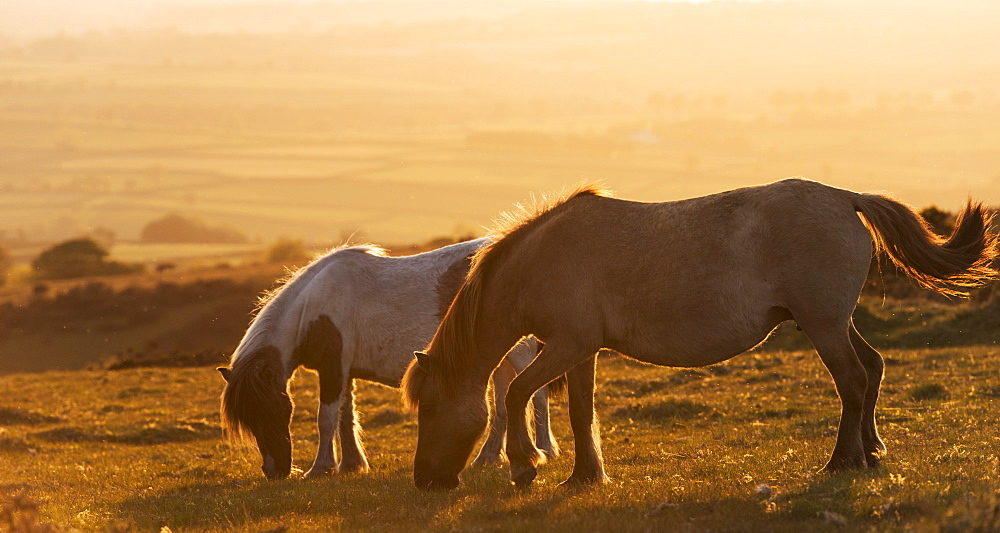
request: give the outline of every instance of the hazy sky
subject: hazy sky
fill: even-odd
[[[73,33],[94,30],[102,30],[120,28],[145,28],[158,26],[157,19],[165,13],[205,6],[235,5],[286,4],[296,5],[344,3],[350,2],[323,0],[89,0],[81,2],[76,0],[0,0],[0,36],[13,37],[35,37],[64,32]],[[490,5],[494,11],[501,5],[489,0],[459,0],[455,4],[462,4],[465,11],[478,4],[485,6]],[[516,9],[527,4],[542,4],[550,0],[503,0],[502,5]],[[444,3],[437,0],[390,0],[394,2],[419,3]],[[713,0],[644,0],[695,3],[705,3]],[[372,3],[379,0],[354,0],[360,2]]]

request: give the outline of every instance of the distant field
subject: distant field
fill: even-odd
[[[222,381],[213,368],[0,375],[0,496],[22,494],[40,503],[38,521],[91,530],[124,525],[143,530],[271,530],[470,530],[643,531],[652,530],[829,531],[846,530],[994,531],[997,527],[1000,433],[996,411],[1000,396],[999,353],[993,346],[954,349],[883,350],[889,362],[877,419],[890,452],[879,471],[830,475],[818,473],[833,446],[840,407],[830,377],[811,350],[743,355],[727,363],[703,369],[681,370],[642,366],[614,356],[600,359],[597,399],[611,484],[565,491],[554,486],[570,474],[573,456],[565,404],[557,401],[552,418],[565,455],[542,467],[535,487],[523,492],[508,485],[506,468],[473,468],[464,473],[462,487],[450,493],[423,493],[412,486],[412,457],[417,420],[402,409],[397,391],[372,384],[360,387],[360,407],[373,473],[312,481],[297,478],[269,483],[260,473],[255,450],[241,451],[226,444],[218,427],[217,408]],[[306,373],[294,382],[293,393],[299,405],[292,425],[295,467],[306,469],[315,449],[316,378]]]
[[[135,262],[147,264],[180,263],[190,267],[192,263],[200,263],[204,266],[210,266],[223,263],[236,264],[250,260],[258,261],[262,258],[266,251],[264,246],[260,244],[206,244],[202,243],[178,244],[117,243],[110,248],[109,259],[126,262]]]
[[[0,73],[0,87],[5,86],[0,123],[0,242],[24,236],[33,242],[55,240],[99,227],[112,229],[123,240],[134,240],[146,222],[173,211],[235,226],[253,239],[268,242],[285,235],[330,243],[352,233],[380,242],[411,242],[432,235],[453,235],[468,227],[482,233],[498,213],[533,195],[562,190],[596,179],[625,197],[649,201],[675,200],[800,175],[849,188],[887,190],[920,207],[932,204],[955,210],[969,193],[988,202],[1000,201],[998,109],[852,107],[814,110],[742,107],[672,111],[606,103],[583,115],[543,98],[533,105],[473,91],[459,94],[446,84],[406,83],[396,85],[381,77],[270,72],[264,77],[240,68],[182,69],[161,65],[135,67],[21,62]]]

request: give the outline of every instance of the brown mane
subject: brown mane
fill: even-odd
[[[280,371],[280,355],[274,347],[269,346],[250,353],[234,362],[221,398],[221,409],[222,425],[231,440],[237,442],[247,442],[252,441],[256,433],[282,430],[282,418],[277,410],[280,396],[287,395],[287,390],[275,387],[274,373]]]
[[[529,231],[568,203],[578,198],[595,196],[610,197],[612,193],[594,184],[588,184],[579,187],[569,194],[550,199],[545,197],[532,208],[517,204],[514,212],[506,212],[502,214],[493,233],[498,238],[477,251],[473,258],[470,271],[427,348],[428,354],[432,354],[435,373],[443,387],[451,388],[457,383],[470,358],[475,356],[475,333],[478,328],[478,318],[483,280],[494,267],[503,261]],[[408,368],[402,382],[404,403],[412,409],[416,408],[426,373],[414,359]]]

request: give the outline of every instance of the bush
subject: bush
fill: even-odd
[[[248,242],[246,236],[234,228],[210,225],[201,219],[172,214],[148,223],[142,230],[140,237],[143,242],[156,243],[227,243],[240,244]]]
[[[273,263],[289,265],[290,264],[303,264],[309,261],[313,257],[301,240],[285,239],[280,239],[269,248],[266,260],[269,263]]]
[[[139,272],[143,270],[142,265],[129,264],[105,260],[108,252],[92,239],[88,238],[81,238],[67,241],[57,244],[43,251],[32,263],[32,267],[38,279],[55,279],[70,278],[100,275],[113,275]]]

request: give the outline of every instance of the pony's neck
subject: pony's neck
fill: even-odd
[[[487,328],[478,327],[469,338],[470,342],[463,346],[442,346],[438,353],[430,352],[436,364],[443,364],[447,382],[452,384],[469,383],[479,386],[486,386],[490,377],[508,351],[521,339],[521,335],[495,324]]]

